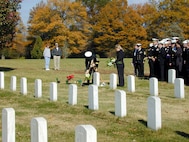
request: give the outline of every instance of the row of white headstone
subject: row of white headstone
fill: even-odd
[[[15,128],[15,110],[12,108],[4,108],[2,111],[2,142],[14,142],[16,141]],[[31,119],[30,125],[31,131],[30,129],[31,138],[31,142],[48,142],[48,134],[47,125],[47,121],[45,118],[41,117],[36,117]],[[75,142],[97,142],[97,132],[95,128],[91,125],[77,125],[75,129]]]
[[[35,82],[35,97],[38,98],[42,97],[42,80],[40,79],[36,79]],[[55,82],[51,82],[50,85],[50,100],[55,101],[57,100],[57,83]],[[129,92],[135,92],[135,78],[133,75],[129,75],[127,81],[127,88]],[[174,69],[170,69],[168,72],[168,83],[172,83],[172,84],[176,83],[178,79],[176,81],[176,72]],[[20,81],[20,83],[21,91],[20,89],[21,94],[26,95],[27,93],[27,78],[23,77],[22,77]],[[109,85],[110,89],[116,89],[117,87],[117,74],[113,73],[111,74],[110,75],[110,83]],[[101,86],[100,85],[100,74],[99,72],[95,72],[93,78],[93,85]],[[17,80],[16,76],[12,76],[11,79],[10,89],[13,91],[16,91],[17,84]],[[0,72],[0,89],[4,89],[4,72]],[[182,82],[182,79],[181,78],[178,80]],[[155,84],[154,84],[155,86],[157,85]],[[75,88],[74,86],[73,90]],[[175,86],[176,87],[177,83]],[[176,90],[178,90],[177,88]]]
[[[161,101],[159,97],[158,96],[158,82],[157,78],[150,78],[150,95],[147,100],[148,104],[148,115],[147,120],[148,118],[147,125],[148,127],[154,130],[157,130],[161,128]],[[3,139],[5,139],[5,142],[8,142],[6,139],[11,139],[12,137],[6,135],[11,135],[7,132],[9,132],[13,135],[16,133],[11,130],[8,130],[12,127],[14,128],[15,118],[15,114],[12,108],[7,108],[9,109],[3,109],[2,125],[4,132],[3,130],[2,136],[3,134]],[[126,105],[126,92],[122,90],[116,90],[115,93],[115,115],[121,117],[122,117],[126,116],[127,112]],[[47,132],[46,127],[46,122],[44,122],[45,118],[34,118],[31,122],[31,128],[35,126],[40,126],[40,127],[35,129],[35,132],[31,130],[31,137],[34,136],[31,140],[34,139],[32,142],[39,140],[38,136],[43,137],[44,135],[45,134],[42,134]],[[89,85],[88,96],[89,109],[96,110],[98,110],[98,85],[92,84],[94,85]],[[96,136],[96,131],[94,127],[86,125],[82,125],[75,128],[87,133],[85,134],[80,133],[82,132],[76,132],[76,136],[75,141],[80,141],[81,140],[85,142],[84,139],[88,142],[87,139],[89,139],[87,135],[89,133],[90,136],[91,134],[90,129],[88,133],[85,129],[86,128],[87,128],[95,130],[94,134],[95,138],[92,139],[97,139]],[[184,83],[183,79],[179,78],[178,78],[174,80],[175,86],[175,96],[179,98],[183,98],[184,96]],[[77,85],[73,84],[69,84],[69,104],[73,105],[77,104]],[[131,75],[129,76],[128,77],[128,90],[130,89],[131,93],[135,91],[135,77]],[[27,89],[23,89],[26,83],[26,78],[22,78],[21,81],[21,93],[23,94],[27,94]],[[41,88],[42,82],[38,78],[35,82],[36,89],[35,94],[39,94],[41,93],[37,88]],[[53,82],[50,87],[51,93],[57,92],[57,86],[53,86],[57,84]],[[3,83],[2,83],[4,79],[4,75],[1,71],[0,76],[0,84],[2,90]],[[42,128],[41,125],[44,125],[43,128],[42,132],[38,133],[37,132],[39,132],[39,128]],[[11,82],[15,82],[15,76],[11,77]],[[52,96],[51,100],[57,100],[57,97]],[[12,84],[12,90],[16,89],[15,88],[14,83],[10,83]],[[111,74],[110,77],[114,78],[115,74]],[[82,134],[84,137],[85,138],[80,138]],[[45,142],[45,138],[41,138]],[[7,122],[10,120],[12,122]],[[40,95],[37,96],[40,97]],[[91,137],[90,140],[91,142]]]

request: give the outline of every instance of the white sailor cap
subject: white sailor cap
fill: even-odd
[[[173,40],[179,40],[179,37],[172,37]]]
[[[171,41],[171,38],[165,38],[166,41]]]
[[[165,42],[166,41],[162,40],[157,43],[159,44],[164,44]]]
[[[160,39],[154,38],[152,38],[152,41],[158,41]]]
[[[170,42],[169,41],[165,41],[164,44],[169,44]]]
[[[187,44],[189,40],[185,40],[184,39],[183,44]]]
[[[151,43],[150,42],[149,47],[152,47],[153,45],[153,43]]]
[[[138,46],[139,46],[143,45],[140,43],[135,44]]]
[[[175,38],[174,40],[171,40],[171,43],[176,43],[177,42]]]
[[[84,53],[85,57],[91,57],[92,56],[92,52],[91,51],[87,51]]]

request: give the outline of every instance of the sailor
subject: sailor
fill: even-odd
[[[138,75],[139,78],[143,78],[144,76],[144,61],[145,53],[143,47],[142,49],[142,44],[141,43],[137,43],[138,51],[137,52],[137,56],[136,54],[137,58],[137,61]]]

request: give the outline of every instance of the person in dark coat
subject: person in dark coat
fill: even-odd
[[[155,57],[154,59],[155,55],[155,49],[153,45],[153,44],[152,42],[149,46],[148,50],[147,51],[147,55],[149,67],[150,72],[149,77],[155,77],[155,66],[154,68],[155,61]]]
[[[125,56],[123,48],[122,49],[121,45],[117,44],[115,45],[117,58],[115,62],[117,69],[119,82],[118,86],[122,86],[123,88],[124,84],[124,56]]]
[[[54,61],[54,70],[59,70],[60,68],[60,60],[62,55],[62,51],[60,47],[59,48],[58,43],[55,43],[55,48],[52,49],[52,54]]]
[[[85,68],[85,74],[88,74],[89,76],[89,78],[87,80],[87,84],[90,84],[90,79],[92,79],[92,84],[93,82],[93,73],[97,71],[98,67],[98,65],[99,61],[98,61],[94,52],[89,50],[87,51],[86,51],[84,55],[85,55],[85,66],[86,70]]]
[[[179,77],[183,78],[184,77],[183,74],[183,51],[181,46],[179,42],[176,42],[176,51],[177,49],[176,54],[176,68],[177,78],[181,78]]]
[[[144,76],[144,61],[145,53],[143,48],[142,48],[140,43],[137,44],[138,48],[137,55],[136,54],[137,58],[137,61],[138,75],[139,78],[143,78]]]
[[[166,54],[165,65],[165,78],[167,82],[168,80],[168,71],[170,68],[171,54],[171,47],[169,46],[169,42],[165,41],[164,44],[165,48],[164,46]]]
[[[166,55],[165,48],[163,46],[163,42],[159,42],[158,47],[158,52],[157,57],[159,72],[158,79],[161,81],[165,81],[165,61]]]
[[[153,56],[152,56],[154,71],[153,69],[154,73],[153,77],[154,75],[154,77],[158,77],[159,73],[158,64],[157,57],[158,51],[155,50],[158,50],[158,45],[159,39],[155,38],[152,38],[153,44],[153,48],[152,46],[153,50]]]
[[[183,54],[183,57],[185,69],[185,75],[184,80],[185,78],[185,84],[188,85],[189,85],[189,41],[186,40],[184,44],[186,44],[184,46],[185,50]]]
[[[138,48],[137,44],[135,44],[133,52],[132,60],[132,64],[134,68],[134,75],[137,76],[138,76],[138,72],[137,63],[137,56]]]

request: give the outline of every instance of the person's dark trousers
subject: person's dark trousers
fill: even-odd
[[[136,62],[135,64],[134,62],[134,72],[137,77],[138,75],[138,68],[136,67],[138,67]]]
[[[119,83],[118,85],[120,86],[124,86],[124,64],[117,64],[117,69],[118,73]]]
[[[159,80],[161,81],[165,81],[165,65],[160,63],[159,67],[160,67],[159,71],[160,69],[160,75]]]
[[[149,63],[150,74],[149,77],[154,77],[155,75],[154,71],[155,73],[154,68],[154,61],[151,59],[150,58],[148,63]]]
[[[138,77],[140,77],[140,78],[144,77],[144,65],[141,61],[139,64],[138,62]]]

